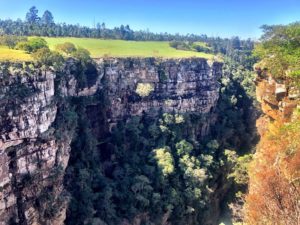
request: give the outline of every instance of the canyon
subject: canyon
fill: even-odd
[[[99,111],[99,104],[90,103],[86,109],[91,116],[90,120],[102,121],[101,128],[94,127],[95,131],[103,128],[106,132],[110,132],[119,121],[125,121],[133,116],[149,113],[155,116],[161,112],[182,114],[191,113],[206,115],[206,119],[196,131],[197,136],[204,137],[209,134],[211,125],[215,124],[216,118],[215,112],[219,97],[220,81],[222,74],[222,62],[212,62],[199,58],[177,59],[138,58],[108,58],[104,59],[95,59],[93,63],[89,64],[84,73],[76,60],[72,59],[67,60],[62,70],[58,72],[53,70],[42,68],[32,68],[29,64],[5,63],[0,64],[0,211],[0,224],[49,224],[58,225],[63,224],[66,217],[66,211],[69,199],[68,192],[64,186],[64,177],[72,150],[71,143],[75,137],[75,125],[62,118],[72,117],[72,113],[67,112],[71,99],[96,98],[100,92],[108,102],[102,117],[97,119],[101,115],[93,112]],[[138,86],[142,89],[143,93],[139,93]]]

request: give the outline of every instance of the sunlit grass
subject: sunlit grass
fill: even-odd
[[[78,38],[66,37],[64,38],[45,38],[49,45],[50,49],[55,49],[55,45],[66,42],[70,42],[74,44],[78,47],[83,47],[90,51],[93,58],[110,57],[152,57],[175,58],[198,57],[207,58],[211,58],[214,56],[210,54],[189,51],[177,50],[169,46],[169,42],[142,41],[135,41],[113,40],[107,40],[88,38]]]
[[[23,51],[11,49],[7,48],[9,47],[4,46],[0,46],[0,61],[12,61],[17,62],[30,61],[32,60],[31,56]]]
[[[214,55],[205,53],[189,51],[178,50],[173,48],[169,46],[169,42],[143,41],[135,41],[113,40],[107,40],[88,38],[75,38],[71,37],[57,38],[49,38],[45,37],[50,49],[54,50],[56,45],[66,42],[70,42],[74,43],[77,47],[81,47],[85,48],[90,51],[93,58],[110,57],[152,57],[173,58],[177,58],[198,57],[210,59],[214,57],[212,56]],[[5,46],[0,46],[0,61],[30,61],[32,60],[31,56],[23,51],[11,49]]]

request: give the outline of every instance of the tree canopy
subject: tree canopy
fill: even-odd
[[[264,33],[259,44],[256,45],[254,53],[262,59],[258,65],[263,69],[267,69],[274,76],[272,77],[283,78],[300,79],[300,63],[299,65],[300,57],[300,23],[298,22],[285,26],[281,25],[271,26],[264,25],[262,28]]]

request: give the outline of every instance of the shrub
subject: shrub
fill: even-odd
[[[20,42],[15,48],[23,50],[29,53],[31,53],[35,52],[39,49],[46,48],[48,48],[47,42],[42,38],[33,38],[26,42]]]
[[[180,50],[190,50],[190,47],[188,43],[180,41],[173,41],[169,43],[170,47]]]
[[[142,97],[145,97],[149,95],[154,89],[153,84],[147,83],[138,83],[136,90],[136,93]]]
[[[84,62],[86,62],[90,60],[91,59],[90,56],[90,52],[86,49],[80,47],[75,51],[71,53],[73,54],[71,54],[73,57],[78,59]]]
[[[77,50],[74,44],[69,42],[64,42],[66,43],[56,45],[56,47],[55,47],[57,51],[60,51],[68,55],[72,54],[73,53]]]
[[[0,45],[4,45],[9,47],[10,48],[15,48],[18,43],[21,42],[27,41],[27,38],[26,37],[11,35],[2,35],[4,36],[0,36]]]
[[[211,51],[208,47],[202,46],[196,43],[193,43],[191,47],[196,51],[199,52],[211,53]]]
[[[39,49],[35,52],[32,55],[32,56],[36,61],[42,65],[47,67],[52,66],[60,66],[63,62],[63,57],[57,52],[52,52],[48,49],[50,48],[43,48]]]

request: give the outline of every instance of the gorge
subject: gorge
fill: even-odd
[[[91,154],[83,148],[76,150],[76,140],[84,126],[80,120],[84,119],[93,137],[97,142],[93,157],[99,157],[97,161],[102,163],[98,169],[107,177],[118,179],[114,173],[119,169],[116,165],[122,163],[115,152],[117,143],[110,139],[119,122],[128,123],[133,117],[146,115],[154,120],[161,115],[165,118],[174,116],[174,125],[169,120],[159,127],[166,130],[168,125],[176,126],[185,123],[186,115],[190,114],[195,119],[182,136],[199,141],[210,133],[210,127],[217,121],[216,108],[219,97],[220,81],[222,74],[222,63],[212,62],[200,58],[181,59],[133,58],[112,58],[110,59],[98,59],[88,64],[84,70],[81,64],[73,59],[68,59],[61,71],[55,71],[33,68],[26,64],[2,63],[0,73],[1,98],[0,117],[1,124],[0,153],[1,170],[0,197],[0,218],[1,224],[63,224],[70,199],[68,188],[72,182],[67,167],[75,173],[74,165],[77,159],[78,150],[83,154]],[[137,206],[142,212],[136,212],[131,222],[124,216],[121,223],[126,224],[130,223],[139,224],[146,219],[150,221],[160,219],[162,224],[166,224],[171,214],[171,206],[167,206],[158,218],[153,218],[147,210],[147,206]],[[206,218],[211,213],[209,208],[213,208],[216,214],[220,199],[216,195],[214,200],[208,200],[209,195],[213,196],[217,186],[213,185],[204,189]],[[203,181],[216,179],[217,173],[208,171],[204,166],[208,161],[207,157],[200,160],[203,167],[198,169],[199,176],[203,176],[200,183],[204,187],[210,183]],[[157,164],[152,162],[153,166],[147,173],[160,173],[160,168],[164,172],[163,164],[159,164],[159,158]],[[142,161],[149,159],[150,149],[141,147],[141,151],[145,151]],[[140,176],[135,179],[147,178],[146,172],[140,171]],[[206,220],[206,224],[217,223],[212,217]],[[196,182],[199,186],[199,181],[188,181],[194,177],[188,177],[186,182]],[[130,152],[121,153],[134,157]],[[158,197],[159,193],[154,193],[153,198]],[[167,172],[162,174],[166,177],[170,175]],[[204,213],[198,217],[205,218]],[[102,219],[97,212],[98,220]],[[194,203],[189,206],[191,211]],[[177,202],[172,207],[176,209]],[[165,144],[158,144],[157,148]],[[122,151],[127,151],[125,146]]]
[[[298,18],[296,1],[285,1],[283,5],[272,1],[257,2],[213,1],[115,1],[34,1],[38,5],[29,7],[29,1],[3,0],[0,6],[0,225],[300,225],[300,22],[287,23]],[[261,25],[266,22],[280,25]],[[262,32],[256,29],[260,23]]]

